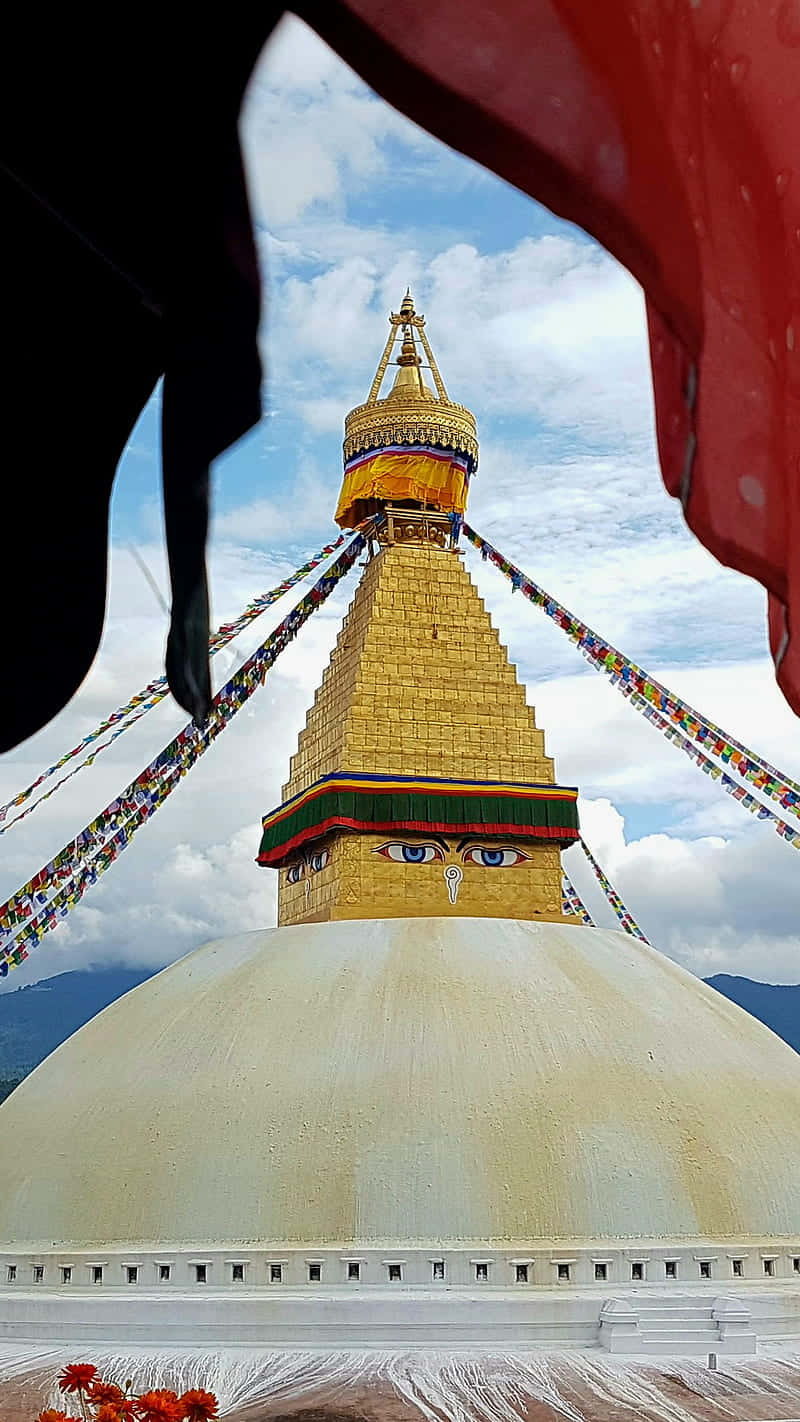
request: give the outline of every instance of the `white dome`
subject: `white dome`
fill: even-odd
[[[206,945],[112,1005],[52,1054],[0,1109],[0,1239],[20,1248],[170,1243],[443,1243],[721,1238],[800,1235],[800,1059],[771,1032],[659,953],[621,933],[553,924],[481,919],[411,919],[328,923],[256,932]]]

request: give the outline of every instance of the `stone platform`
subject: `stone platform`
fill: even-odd
[[[598,1288],[551,1289],[378,1287],[259,1288],[82,1286],[36,1287],[16,1285],[0,1288],[0,1340],[3,1344],[126,1347],[133,1345],[218,1348],[257,1345],[272,1348],[345,1350],[466,1347],[535,1350],[598,1350],[624,1356],[755,1354],[759,1344],[795,1338],[800,1352],[800,1290],[786,1282],[735,1293],[698,1285],[675,1293],[647,1286],[613,1290]]]

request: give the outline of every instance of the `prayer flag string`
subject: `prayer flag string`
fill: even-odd
[[[770,821],[778,834],[795,848],[800,849],[800,830],[785,821],[760,800],[747,790],[746,784],[727,775],[720,766],[689,740],[637,692],[630,695],[630,702],[658,729],[674,744],[680,749],[742,806],[761,820]]]
[[[454,523],[454,537],[462,527],[466,538],[478,549],[483,559],[492,562],[527,599],[542,609],[567,635],[591,664],[605,673],[624,697],[700,765],[704,772],[721,781],[723,788],[752,812],[775,823],[776,832],[796,848],[800,848],[800,833],[751,794],[748,786],[780,804],[785,811],[800,818],[800,785],[687,704],[588,627],[518,569],[467,524]],[[709,756],[717,757],[725,769],[734,770],[739,779],[727,774]]]
[[[649,945],[649,941],[625,906],[621,898],[589,849],[582,837],[580,843],[583,851],[608,902],[625,931],[645,943]]]
[[[31,813],[81,769],[91,767],[97,755],[169,695],[166,676],[157,677],[101,722],[76,745],[40,774],[34,781],[0,809],[0,836]],[[334,542],[324,546],[316,555],[274,588],[256,598],[231,622],[222,624],[208,641],[211,656],[226,646],[244,629],[336,551],[346,539],[342,533]],[[21,813],[4,824],[9,811],[25,803],[38,787],[54,775],[60,768],[80,754],[90,745],[95,746],[90,755]],[[94,744],[108,731],[113,729],[113,734],[101,744]]]
[[[127,847],[136,831],[146,822],[261,684],[271,666],[314,611],[323,604],[366,546],[365,534],[360,530],[326,572],[214,697],[208,719],[201,728],[189,722],[164,749],[84,830],[0,907],[0,978],[27,959],[30,950],[76,906],[84,894]]]
[[[562,867],[562,909],[564,914],[578,916],[584,925],[595,927],[594,921],[566,871]]]

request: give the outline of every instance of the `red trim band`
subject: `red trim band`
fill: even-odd
[[[449,836],[463,836],[464,832],[490,835],[501,835],[520,839],[535,838],[562,841],[576,841],[579,837],[579,830],[569,828],[521,826],[517,824],[487,823],[465,823],[455,826],[451,823],[428,821],[401,821],[395,820],[379,823],[340,816],[333,816],[300,831],[273,851],[259,854],[256,862],[262,865],[272,866],[281,861],[294,849],[311,839],[316,839],[331,829],[338,828],[382,833],[405,830],[426,833],[440,832]]]

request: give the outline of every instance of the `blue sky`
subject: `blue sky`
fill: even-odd
[[[385,339],[386,318],[411,283],[451,396],[471,406],[478,420],[482,456],[469,511],[475,526],[591,625],[744,741],[800,777],[796,722],[775,691],[767,654],[761,589],[720,568],[692,539],[660,481],[654,447],[643,300],[635,283],[585,236],[425,135],[373,96],[299,21],[286,20],[253,77],[242,128],[265,283],[265,414],[260,426],[218,462],[210,566],[215,621],[223,620],[282,577],[330,536],[341,471],[342,421],[347,409],[364,399]],[[585,835],[655,943],[698,972],[737,971],[775,980],[799,980],[797,853],[745,813],[634,713],[540,614],[511,593],[495,570],[467,560],[525,682],[563,781],[580,784]],[[353,588],[347,585],[306,628],[262,691],[66,924],[47,937],[17,983],[92,961],[167,962],[207,939],[274,921],[274,877],[254,867],[259,815],[277,801],[284,772]],[[160,505],[157,391],[131,437],[114,489],[109,616],[100,656],[83,689],[55,723],[0,764],[0,792],[5,800],[161,668],[165,617],[130,550],[132,544],[166,590]],[[164,705],[0,843],[0,895],[13,891],[106,803],[184,722],[176,707]],[[601,921],[614,922],[573,857],[568,864]],[[287,610],[280,604],[241,645],[245,654]],[[214,663],[218,680],[236,663],[236,650]]]

